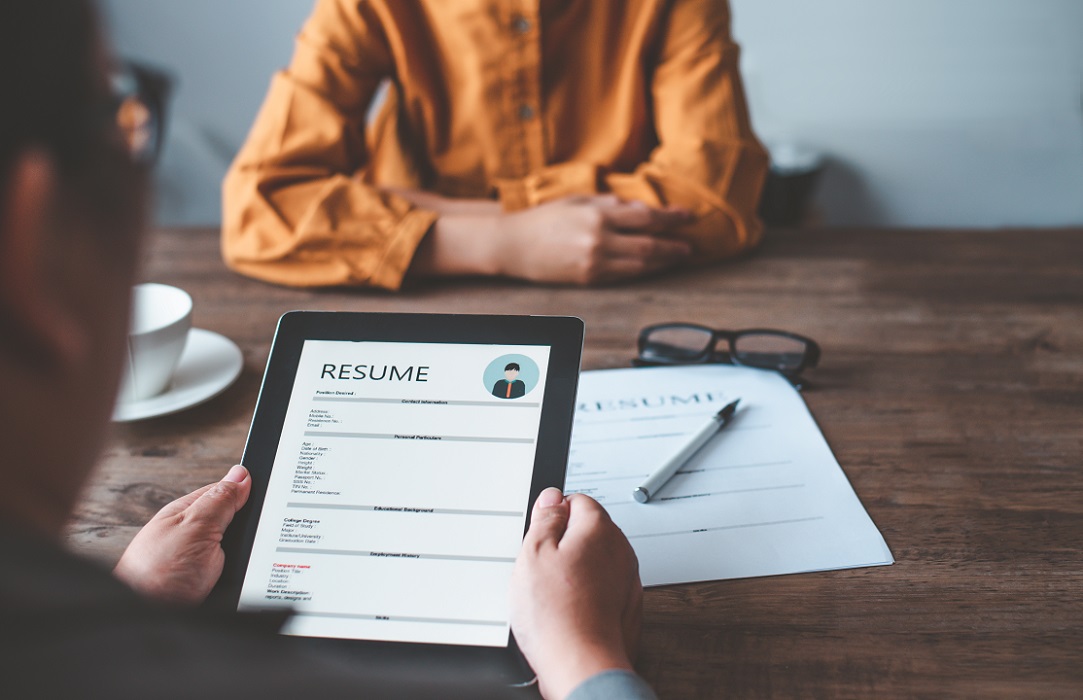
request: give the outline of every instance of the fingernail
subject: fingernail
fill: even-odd
[[[536,505],[542,508],[558,506],[564,502],[564,497],[560,489],[553,487],[549,487],[542,491],[537,500]]]
[[[244,467],[240,465],[234,465],[222,480],[228,482],[241,483],[248,477],[248,470]]]

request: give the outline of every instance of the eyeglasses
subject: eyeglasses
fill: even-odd
[[[169,88],[169,79],[164,75],[144,67],[131,64],[120,64],[110,75],[111,100],[108,107],[107,120],[117,135],[122,146],[135,163],[144,166],[150,166],[155,162],[161,150],[164,127],[164,105]]]
[[[638,342],[638,356],[632,363],[637,366],[724,363],[777,371],[796,385],[801,371],[817,365],[820,357],[820,348],[816,342],[806,337],[784,331],[767,329],[750,329],[737,331],[717,330],[696,324],[674,323],[648,326],[640,331]],[[723,349],[718,347],[721,340],[727,341]]]

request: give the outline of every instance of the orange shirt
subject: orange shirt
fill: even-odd
[[[506,210],[525,208],[567,195],[609,192],[655,206],[676,205],[693,209],[697,219],[674,233],[692,242],[699,260],[716,260],[755,245],[762,232],[755,211],[768,159],[752,132],[738,72],[738,47],[731,41],[725,0],[320,0],[300,34],[289,69],[276,74],[259,115],[224,184],[223,255],[229,266],[242,273],[277,283],[302,286],[353,284],[397,289],[436,215],[380,188],[418,188],[453,197],[498,197]],[[366,126],[366,112],[383,81],[392,87],[378,116]]]

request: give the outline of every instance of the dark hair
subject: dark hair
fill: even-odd
[[[0,193],[5,190],[10,173],[21,153],[29,149],[40,149],[50,157],[77,217],[97,223],[94,232],[115,242],[140,229],[145,205],[145,179],[124,150],[116,128],[115,104],[106,75],[108,58],[100,39],[98,19],[93,0],[3,0],[0,5],[0,94],[5,101],[0,113]]]
[[[5,183],[16,158],[27,148],[43,148],[52,157],[62,177],[70,176],[88,160],[95,146],[91,125],[98,119],[104,91],[96,58],[97,18],[90,0],[6,0],[0,4],[0,91],[5,105],[0,111],[0,187]]]
[[[520,364],[513,362],[507,364],[504,369],[507,371],[512,370],[516,371],[520,371]]]

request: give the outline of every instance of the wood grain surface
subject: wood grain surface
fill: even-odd
[[[227,335],[243,348],[246,365],[240,381],[209,404],[172,416],[118,426],[70,529],[72,547],[105,562],[114,562],[138,528],[163,504],[224,474],[241,453],[277,317],[292,309],[578,315],[586,321],[585,369],[628,366],[641,325],[685,319],[721,328],[778,327],[814,337],[823,347],[823,358],[804,396],[852,484],[898,560],[892,567],[661,587],[647,591],[640,670],[664,698],[955,698],[1083,697],[1083,231],[773,231],[755,254],[728,264],[616,287],[592,290],[535,287],[504,281],[464,281],[418,286],[397,294],[357,290],[297,290],[274,287],[235,276],[219,262],[217,233],[208,229],[156,231],[148,244],[145,279],[182,286],[195,298],[194,325]]]

